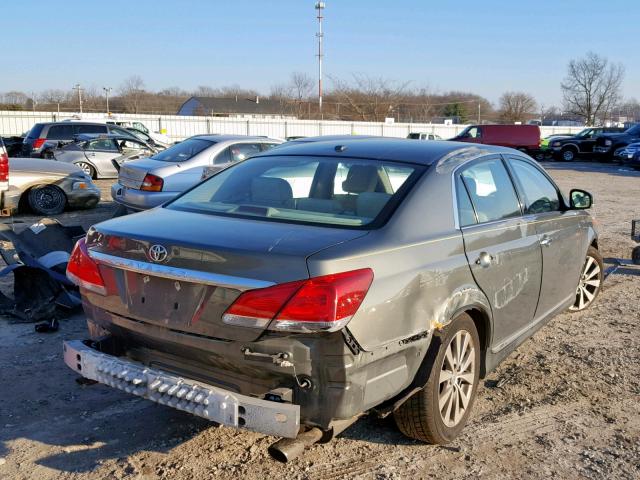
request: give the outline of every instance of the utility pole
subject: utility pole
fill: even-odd
[[[106,112],[108,116],[110,114],[109,105],[109,95],[112,90],[112,88],[110,87],[102,87],[105,93],[106,99]]]
[[[80,115],[81,114],[83,113],[82,102],[82,89],[80,85],[81,84],[76,84],[73,88],[73,90],[77,90],[78,94],[79,108]]]
[[[319,1],[315,4],[315,8],[318,12],[317,16],[319,28],[318,33],[316,33],[318,40],[318,92],[319,98],[318,102],[320,117],[323,118],[322,109],[323,96],[322,81],[322,72],[323,50],[323,33],[322,29],[323,11],[325,7],[325,2]]]
[[[481,124],[481,105],[482,104],[478,103],[478,121],[477,119],[478,124]]]

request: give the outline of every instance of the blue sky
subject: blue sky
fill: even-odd
[[[117,87],[128,75],[140,75],[150,90],[173,86],[191,90],[199,85],[221,86],[235,84],[267,93],[273,84],[285,83],[293,70],[317,76],[314,0],[229,1],[197,0],[111,0],[107,2],[70,0],[58,1],[23,0],[2,2],[3,60],[0,91],[19,90],[27,92],[53,88],[69,88],[74,84]],[[346,80],[356,73],[379,76],[438,91],[458,90],[473,91],[495,102],[506,89],[530,92],[544,105],[561,103],[560,85],[568,60],[592,50],[626,66],[624,92],[627,97],[640,97],[640,0],[521,0],[393,1],[327,0],[325,14],[325,73]]]

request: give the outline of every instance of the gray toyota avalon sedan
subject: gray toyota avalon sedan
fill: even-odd
[[[76,245],[66,273],[80,286],[89,327],[89,340],[65,342],[65,363],[83,376],[139,396],[227,425],[283,437],[269,449],[278,460],[290,459],[314,442],[330,440],[365,412],[394,416],[399,429],[409,437],[436,444],[452,441],[467,423],[479,381],[513,350],[559,312],[585,309],[597,298],[604,276],[597,235],[587,210],[592,204],[591,194],[575,188],[566,197],[537,163],[519,151],[486,145],[369,138],[310,142],[276,148],[222,171],[162,207],[98,224]]]

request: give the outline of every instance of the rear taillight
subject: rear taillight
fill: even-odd
[[[352,271],[322,276],[300,281],[286,283],[242,293],[223,315],[223,321],[228,324],[239,325],[248,327],[265,328],[278,331],[299,332],[338,331],[347,324],[360,306],[366,295],[373,279],[373,271],[367,268]]]
[[[5,148],[0,145],[0,182],[8,182],[9,178],[9,158]]]
[[[35,139],[33,143],[33,149],[36,150],[42,147],[46,140],[45,138],[37,138],[39,139]]]
[[[86,241],[83,237],[76,244],[72,252],[67,265],[66,275],[73,283],[88,290],[104,295],[106,294],[106,290],[104,282],[99,270],[98,266],[89,255],[86,245]]]
[[[151,174],[147,174],[144,178],[140,188],[140,190],[147,191],[157,192],[162,191],[163,185],[163,179],[155,175]]]

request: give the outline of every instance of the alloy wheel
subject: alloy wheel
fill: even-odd
[[[447,348],[440,371],[439,380],[439,410],[443,423],[448,427],[454,427],[462,420],[471,399],[474,387],[475,371],[475,350],[471,334],[465,330],[459,330],[451,340]]]
[[[79,167],[84,173],[91,177],[93,177],[93,167],[87,163],[83,162],[78,162],[74,164]]]
[[[596,296],[601,285],[601,269],[599,264],[593,256],[588,256],[576,291],[576,298],[575,302],[570,308],[570,310],[577,311],[585,309],[592,303]]]

